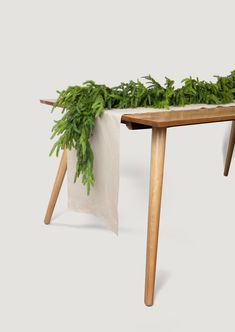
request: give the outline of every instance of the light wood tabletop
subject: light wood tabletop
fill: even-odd
[[[229,121],[235,120],[235,105],[230,107],[203,108],[192,110],[187,110],[167,111],[146,113],[130,114],[124,114],[122,117],[122,122],[126,122],[145,125],[158,128],[162,128],[180,126],[197,124],[208,123],[216,122]]]
[[[138,124],[150,127],[162,128],[178,126],[197,124],[218,122],[235,120],[235,106],[223,107],[218,106],[213,108],[202,108],[190,110],[165,111],[144,113],[139,113],[137,108],[137,113],[133,114],[126,114],[122,115],[121,122],[129,124]],[[55,101],[54,99],[45,99],[40,101],[41,103],[53,106]]]
[[[150,171],[149,202],[147,236],[146,265],[145,290],[145,304],[150,307],[153,303],[154,298],[155,278],[159,228],[163,179],[165,150],[166,146],[167,128],[172,127],[199,124],[228,121],[233,121],[230,137],[225,167],[224,175],[228,175],[230,165],[235,143],[235,106],[223,107],[219,106],[211,108],[202,108],[194,110],[161,111],[148,113],[127,114],[122,115],[121,122],[127,125],[128,129],[143,129],[152,128],[151,154]],[[61,160],[48,206],[44,222],[49,225],[53,212],[67,168],[67,162],[66,151],[64,149]],[[39,102],[53,107],[55,100],[51,99],[44,99]]]

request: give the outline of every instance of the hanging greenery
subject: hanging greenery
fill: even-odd
[[[60,92],[52,110],[58,106],[63,106],[62,118],[54,123],[51,139],[58,135],[58,139],[51,150],[50,155],[55,151],[57,157],[60,150],[66,148],[70,150],[73,148],[77,150],[77,160],[74,181],[81,175],[82,177],[82,183],[87,187],[87,194],[89,194],[91,188],[94,184],[93,164],[94,156],[89,141],[94,129],[96,118],[101,116],[105,109],[135,108],[138,107],[169,108],[169,106],[180,106],[192,104],[226,104],[234,101],[235,97],[235,70],[226,77],[215,76],[217,82],[212,82],[200,81],[198,78],[194,79],[192,77],[184,79],[180,88],[175,88],[173,80],[166,78],[164,86],[158,83],[155,79],[150,76],[143,77],[145,84],[138,80],[136,82],[122,83],[118,86],[111,88],[101,84],[97,84],[93,81],[85,81],[82,86],[71,86]]]

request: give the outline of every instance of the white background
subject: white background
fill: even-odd
[[[120,219],[120,233],[119,238],[104,229],[98,219],[86,215],[66,213],[66,186],[63,187],[51,226],[44,226],[43,218],[58,163],[58,159],[47,157],[52,143],[49,139],[50,129],[57,114],[50,114],[50,108],[39,104],[39,98],[56,97],[56,90],[91,79],[111,85],[150,74],[162,82],[165,76],[175,79],[177,85],[184,76],[192,75],[208,80],[215,74],[226,75],[235,68],[234,25],[234,1],[181,1],[132,1],[128,0],[72,1],[9,1],[0,0],[0,35],[1,147],[0,192],[1,196],[0,225],[0,330],[5,332],[98,331],[159,331],[163,332],[234,331],[235,272],[234,265],[235,234],[234,213],[235,167],[233,162],[229,179],[223,177],[223,151],[229,124],[225,123],[170,129],[168,133],[158,259],[155,305],[148,309],[143,303],[150,147],[150,131],[130,132],[123,125],[121,135],[121,174],[119,211]]]

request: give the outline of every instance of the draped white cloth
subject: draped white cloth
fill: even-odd
[[[95,185],[91,189],[91,194],[87,196],[86,190],[79,178],[74,184],[74,179],[76,160],[76,151],[67,151],[68,173],[68,208],[78,212],[89,213],[101,218],[105,224],[107,228],[118,234],[118,203],[119,181],[119,156],[120,134],[120,122],[123,114],[129,114],[149,112],[162,112],[167,110],[165,109],[141,108],[133,109],[118,109],[106,110],[101,117],[96,120],[94,133],[90,141],[94,154],[94,167]],[[218,107],[218,105],[207,105],[198,104],[181,107],[171,107],[169,111],[184,110],[189,110],[203,108],[211,108]],[[234,104],[219,105],[224,107],[235,106],[235,102]]]

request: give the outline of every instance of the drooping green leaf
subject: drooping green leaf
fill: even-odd
[[[182,86],[176,89],[174,86],[174,81],[166,77],[164,86],[160,84],[150,75],[144,77],[145,84],[139,81],[122,82],[118,86],[111,88],[103,84],[97,84],[91,80],[86,81],[80,86],[69,86],[66,90],[58,91],[58,97],[52,109],[52,111],[58,106],[62,107],[62,115],[61,119],[55,122],[52,129],[51,139],[58,135],[58,138],[51,149],[50,156],[55,152],[57,156],[60,150],[67,148],[71,150],[73,147],[77,152],[77,160],[74,181],[80,176],[82,176],[82,183],[86,186],[88,195],[95,181],[93,171],[93,164],[94,156],[89,141],[94,129],[96,118],[102,116],[105,109],[131,108],[141,107],[168,108],[171,106],[182,106],[188,104],[204,103],[209,104],[221,104],[233,102],[235,98],[235,70],[225,77],[215,76],[216,82],[210,82],[200,81],[198,78],[194,79],[191,77],[182,80]]]

